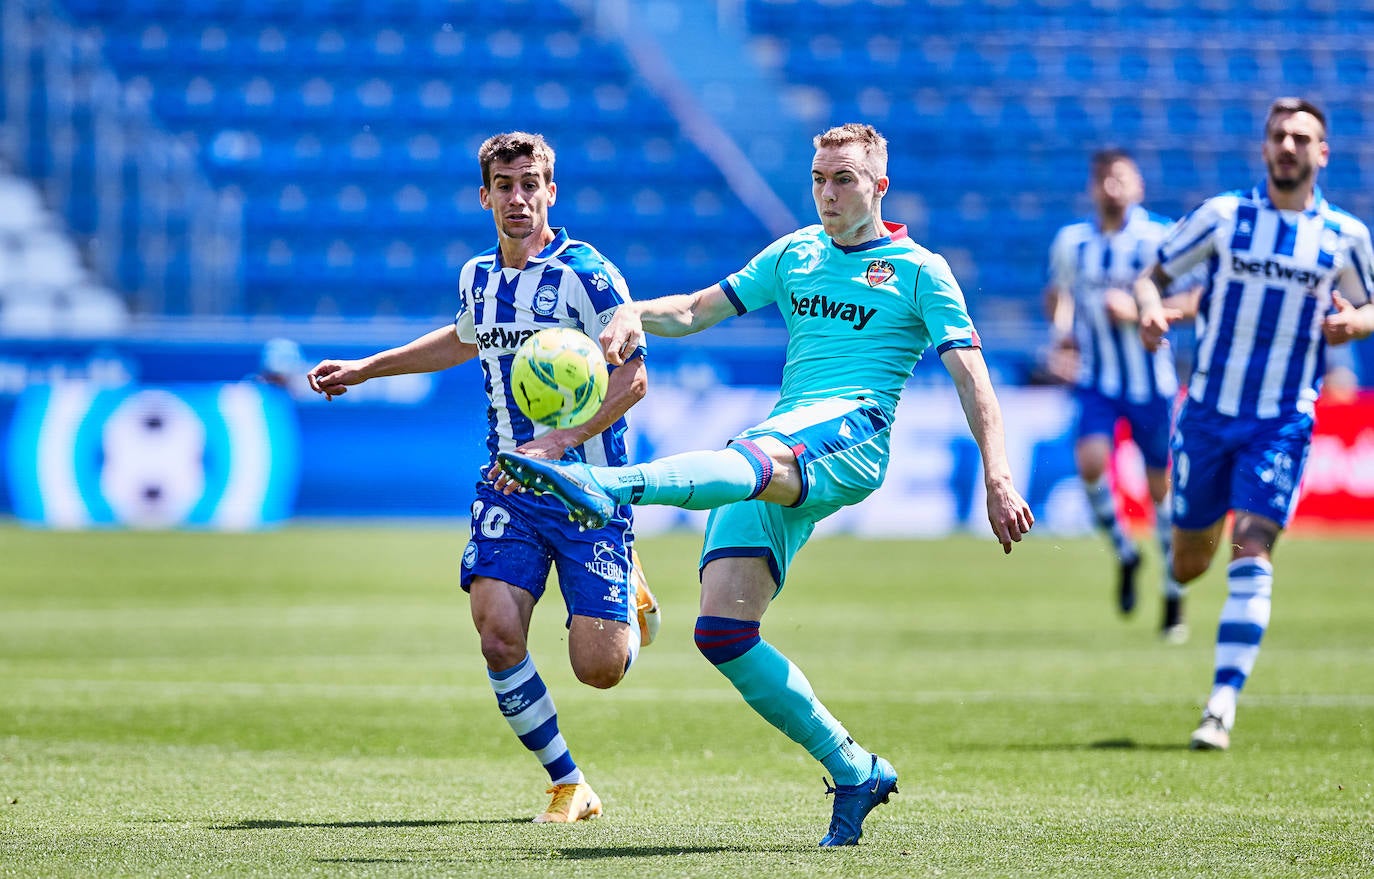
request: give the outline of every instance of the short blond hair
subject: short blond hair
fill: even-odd
[[[517,131],[495,134],[482,143],[478,151],[478,156],[484,187],[491,185],[490,170],[495,161],[509,162],[522,157],[532,158],[539,168],[546,184],[552,182],[555,162],[555,151],[540,134]]]
[[[843,147],[852,144],[858,144],[863,150],[867,166],[875,179],[887,175],[887,141],[872,125],[861,123],[847,123],[829,129],[814,137],[813,144],[815,149]]]

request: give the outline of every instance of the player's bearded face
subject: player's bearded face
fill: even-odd
[[[880,193],[886,189],[887,177],[876,177],[866,163],[863,148],[855,143],[839,147],[823,147],[817,151],[813,160],[813,196],[822,225],[831,238],[844,245],[860,244],[872,239],[879,212]]]
[[[1313,115],[1303,112],[1297,112],[1272,120],[1262,150],[1271,186],[1282,191],[1291,191],[1311,184],[1317,170],[1327,165],[1328,147],[1322,125]]]
[[[1144,194],[1143,179],[1133,162],[1119,160],[1112,163],[1094,178],[1091,193],[1094,200],[1100,206],[1106,206],[1120,213],[1143,200]]]
[[[556,185],[551,181],[546,181],[543,167],[531,158],[520,157],[511,162],[493,162],[490,169],[491,186],[480,188],[479,196],[483,208],[492,212],[496,227],[503,237],[522,239],[542,233],[548,224],[548,208],[555,203]]]

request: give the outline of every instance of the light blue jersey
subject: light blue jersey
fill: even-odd
[[[1127,214],[1123,228],[1113,233],[1104,233],[1096,221],[1077,222],[1061,228],[1050,249],[1050,282],[1070,294],[1074,303],[1074,339],[1080,355],[1079,387],[1090,389],[1109,399],[1141,405],[1154,402],[1157,398],[1173,399],[1178,390],[1177,374],[1168,350],[1164,346],[1152,354],[1145,349],[1135,322],[1117,323],[1110,318],[1105,305],[1107,289],[1117,288],[1129,293],[1138,274],[1153,261],[1157,247],[1171,221],[1135,205]]]
[[[1265,183],[1247,192],[1232,192],[1209,199],[1173,227],[1158,249],[1158,261],[1165,272],[1176,279],[1198,263],[1206,266],[1207,277],[1199,309],[1199,334],[1195,373],[1188,389],[1191,401],[1226,416],[1265,419],[1313,411],[1324,366],[1326,345],[1322,332],[1323,319],[1332,309],[1332,290],[1338,290],[1357,307],[1369,301],[1374,290],[1374,254],[1367,225],[1328,203],[1317,188],[1313,207],[1305,211],[1278,210],[1269,199]]]
[[[538,330],[559,326],[577,329],[595,339],[610,320],[616,308],[630,298],[625,281],[616,267],[592,246],[569,237],[565,229],[558,228],[555,239],[521,269],[501,267],[499,247],[491,249],[469,260],[461,269],[459,283],[460,305],[456,320],[461,338],[476,343],[490,401],[488,412],[488,448],[493,464],[498,451],[509,451],[548,430],[525,417],[515,403],[509,374],[517,347]],[[623,419],[573,452],[579,460],[601,465],[626,464],[625,423]]]
[[[779,401],[771,412],[774,416],[821,400],[866,398],[877,402],[891,419],[901,391],[924,351],[933,344],[940,353],[952,347],[976,347],[980,345],[961,291],[944,259],[908,238],[905,226],[887,224],[889,236],[849,248],[837,244],[816,224],[780,238],[720,284],[740,314],[776,303],[790,333]]]

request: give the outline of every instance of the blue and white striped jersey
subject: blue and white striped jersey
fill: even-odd
[[[488,451],[493,462],[498,451],[509,451],[549,429],[531,421],[516,406],[509,376],[514,355],[521,343],[538,330],[558,326],[579,329],[595,339],[610,320],[616,308],[630,299],[626,283],[616,267],[589,244],[570,238],[564,228],[555,228],[556,238],[522,269],[501,267],[499,247],[471,258],[461,269],[459,283],[460,305],[455,321],[461,340],[476,343],[490,405],[488,411]],[[625,441],[626,421],[623,417],[600,435],[572,451],[580,460],[599,465],[621,465],[628,462]]]
[[[1112,322],[1105,307],[1105,293],[1114,287],[1130,294],[1135,279],[1145,267],[1153,262],[1155,252],[1171,221],[1136,205],[1128,213],[1122,230],[1104,234],[1095,220],[1066,225],[1057,234],[1050,249],[1050,282],[1074,298],[1074,338],[1080,354],[1078,385],[1096,390],[1106,397],[1143,405],[1160,396],[1172,400],[1178,390],[1177,370],[1166,348],[1150,354],[1141,342],[1137,324]]]
[[[1323,319],[1332,309],[1332,290],[1338,290],[1357,307],[1369,301],[1374,288],[1374,253],[1367,224],[1327,203],[1318,188],[1312,208],[1302,212],[1275,209],[1263,183],[1251,190],[1227,193],[1209,199],[1173,227],[1158,249],[1159,264],[1173,278],[1201,263],[1208,272],[1199,309],[1195,373],[1189,387],[1189,398],[1224,415],[1268,419],[1294,411],[1311,413],[1325,367],[1325,342],[1321,329]]]

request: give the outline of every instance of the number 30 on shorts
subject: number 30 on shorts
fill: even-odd
[[[508,511],[499,506],[486,504],[480,500],[473,502],[471,516],[474,529],[479,529],[483,536],[491,538],[498,538],[503,536],[511,517]]]

